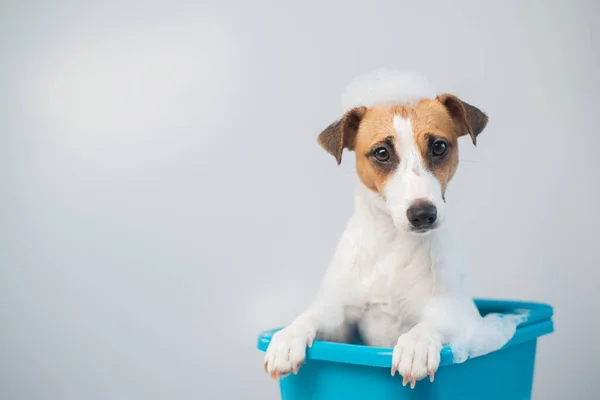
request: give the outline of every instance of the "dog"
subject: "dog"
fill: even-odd
[[[351,342],[356,332],[365,345],[393,349],[391,374],[400,373],[404,384],[414,388],[417,381],[429,376],[432,383],[440,362],[440,352],[443,346],[473,335],[482,318],[467,291],[465,280],[466,269],[450,239],[444,225],[447,188],[459,165],[458,141],[461,136],[468,136],[474,145],[488,123],[488,117],[483,111],[451,94],[436,94],[424,79],[416,75],[379,70],[352,82],[346,97],[354,96],[342,117],[327,127],[318,137],[319,144],[341,164],[344,149],[355,152],[358,181],[355,196],[355,208],[339,241],[318,293],[312,304],[290,324],[274,334],[264,357],[264,369],[275,379],[298,372],[305,358],[306,350],[316,340]],[[508,339],[504,337],[492,347],[501,347]]]

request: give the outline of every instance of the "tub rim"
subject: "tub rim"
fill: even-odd
[[[497,313],[509,315],[527,315],[526,319],[518,325],[514,336],[507,344],[497,351],[530,341],[553,332],[554,328],[552,320],[553,308],[546,303],[475,298],[474,302],[481,314]],[[347,344],[323,341],[314,341],[312,348],[307,348],[306,360],[320,360],[369,366],[384,367],[391,367],[392,348],[372,347],[354,344]],[[272,335],[284,327],[263,331],[258,338],[257,348],[264,352],[268,348]],[[441,351],[440,367],[443,366],[456,364],[450,346],[444,346]]]

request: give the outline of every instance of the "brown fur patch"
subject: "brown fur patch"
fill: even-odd
[[[487,115],[477,108],[467,103],[462,101],[455,96],[450,94],[443,94],[437,97],[437,100],[445,106],[455,125],[457,135],[460,136],[468,134],[470,135],[474,145],[476,145],[477,137],[483,130],[488,123],[488,119]]]
[[[393,107],[377,107],[368,109],[364,115],[357,134],[355,142],[356,162],[357,172],[361,180],[367,187],[383,196],[383,191],[386,182],[396,169],[400,161],[395,155],[396,159],[392,164],[392,168],[380,168],[370,155],[373,150],[378,144],[390,137],[396,142],[397,139],[393,124],[395,114],[410,119],[415,139],[425,164],[435,175],[439,181],[444,191],[456,170],[458,163],[457,137],[453,121],[446,109],[441,103],[435,100],[424,100],[412,107],[397,106]],[[442,162],[434,162],[430,156],[430,147],[434,138],[444,139],[450,147],[447,154]]]
[[[397,138],[394,128],[394,115],[410,119],[415,141],[420,151],[424,164],[437,177],[444,193],[458,166],[458,137],[469,133],[474,140],[487,125],[487,117],[483,112],[451,95],[443,95],[435,99],[423,100],[412,106],[373,107],[369,108],[361,107],[351,110],[339,121],[329,126],[319,137],[319,143],[340,162],[343,148],[354,150],[356,154],[356,167],[358,176],[367,187],[383,196],[383,191],[386,181],[392,176],[400,162],[393,145]],[[441,139],[448,143],[448,151],[444,157],[436,158],[432,156],[431,147],[435,141]],[[380,146],[385,146],[390,152],[390,161],[382,164],[373,157],[373,151]],[[391,141],[392,146],[385,145]]]
[[[343,116],[341,120],[335,122],[330,125],[319,135],[318,140],[319,143],[324,149],[335,157],[338,165],[341,163],[343,149],[346,148],[350,150],[354,150],[354,144],[356,135],[363,116],[366,111],[366,107],[358,107],[349,111]]]
[[[388,168],[381,168],[371,156],[372,152],[378,144],[384,142],[390,138],[397,141],[393,126],[393,122],[394,114],[392,109],[386,108],[375,107],[367,110],[361,122],[355,143],[356,161],[356,166],[358,175],[361,180],[368,188],[383,195],[383,189],[388,178],[393,174],[399,162],[398,156],[395,153],[393,146],[391,150],[393,153],[391,162]]]
[[[452,178],[458,166],[458,136],[455,125],[446,108],[438,100],[421,100],[411,111],[410,119],[411,119],[414,137],[421,154],[424,163],[428,168],[436,177],[440,184],[444,193],[449,182]],[[431,147],[437,138],[445,141],[449,147],[445,157],[435,161],[431,155]]]

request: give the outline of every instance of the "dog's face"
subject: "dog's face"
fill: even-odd
[[[344,147],[355,151],[357,173],[364,185],[383,199],[386,207],[398,229],[416,233],[427,233],[441,225],[444,218],[445,191],[456,170],[458,163],[458,137],[469,134],[475,144],[476,138],[487,125],[487,117],[483,112],[451,95],[445,94],[433,99],[426,99],[410,106],[393,106],[357,107],[347,112],[342,119],[332,124],[319,135],[319,143],[340,162]]]

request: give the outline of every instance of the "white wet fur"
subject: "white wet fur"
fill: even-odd
[[[401,163],[385,187],[385,199],[368,189],[358,180],[355,198],[355,208],[338,243],[317,295],[312,304],[289,325],[274,334],[265,355],[265,369],[274,377],[296,372],[304,360],[306,348],[316,339],[340,341],[352,340],[352,328],[356,327],[366,345],[393,348],[392,375],[397,370],[411,386],[428,375],[432,378],[439,365],[442,345],[451,344],[456,362],[496,350],[506,344],[514,334],[519,318],[492,316],[484,318],[480,316],[467,290],[465,280],[466,268],[443,225],[426,235],[408,232],[407,208],[415,199],[427,199],[437,207],[440,223],[444,218],[444,203],[439,182],[424,166],[414,140],[410,120],[395,116],[394,126]],[[420,98],[432,98],[436,95],[420,76],[413,74],[404,75],[394,71],[377,70],[371,75],[359,77],[351,83],[344,95],[345,107],[394,102],[413,102]],[[387,87],[384,83],[387,71],[391,82]],[[377,97],[376,88],[382,88],[381,96]],[[405,82],[407,97],[402,97]],[[362,101],[360,95],[362,89],[365,95]]]

